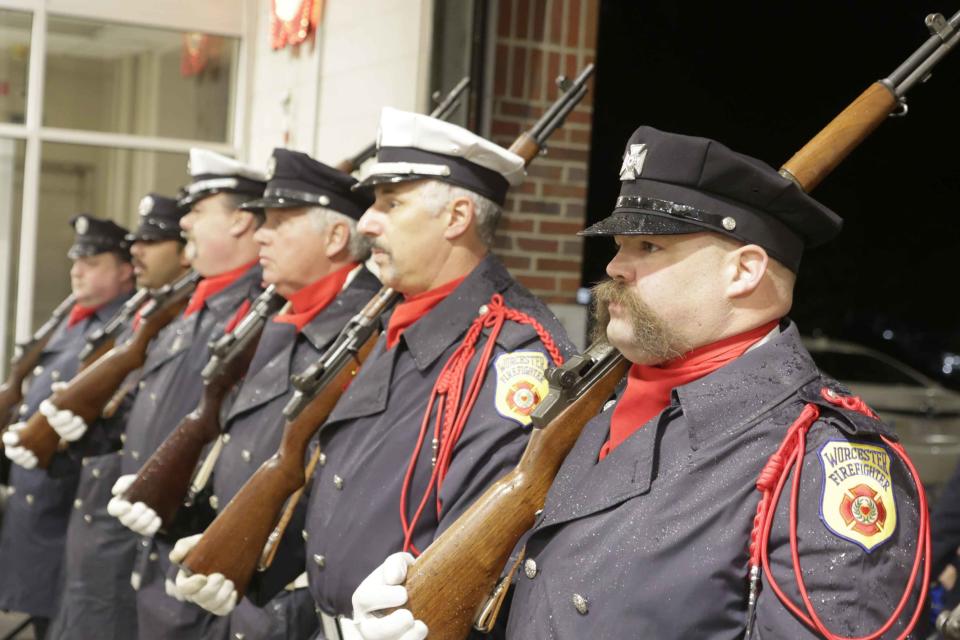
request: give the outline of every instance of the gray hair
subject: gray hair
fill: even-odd
[[[433,210],[436,216],[452,200],[463,197],[469,199],[474,203],[477,235],[483,244],[488,248],[493,246],[496,230],[501,214],[501,208],[495,202],[468,189],[437,180],[427,180],[420,187],[417,195],[427,207]]]
[[[330,224],[342,223],[348,227],[349,239],[346,247],[351,260],[361,262],[369,258],[371,241],[357,231],[357,221],[341,213],[331,209],[317,206],[309,209],[307,213],[318,231],[324,231]]]

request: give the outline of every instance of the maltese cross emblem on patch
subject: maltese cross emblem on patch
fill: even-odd
[[[630,145],[629,151],[625,154],[619,175],[621,181],[634,180],[641,174],[647,153],[647,145],[642,143]]]

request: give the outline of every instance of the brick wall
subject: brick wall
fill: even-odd
[[[592,112],[592,90],[586,97],[548,141],[548,153],[535,159],[529,168],[527,180],[508,197],[496,244],[496,252],[519,280],[548,303],[573,303],[580,284],[583,242],[574,234],[584,227]],[[572,78],[587,64],[594,61],[599,0],[497,0],[493,98],[491,120],[491,137],[500,145],[509,146],[521,131],[531,126],[559,94],[554,80],[560,73]]]

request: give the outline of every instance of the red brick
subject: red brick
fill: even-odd
[[[541,110],[533,108],[530,104],[521,102],[506,100],[500,100],[498,103],[500,113],[507,116],[512,116],[524,118],[533,118]]]
[[[574,295],[581,285],[581,280],[578,276],[577,278],[563,278],[560,280],[559,287],[560,291],[564,291]]]
[[[528,195],[535,195],[536,193],[537,183],[528,181],[523,183],[518,187],[514,187],[514,191],[521,194]]]
[[[538,48],[533,48],[530,52],[529,65],[528,69],[529,81],[527,95],[531,100],[540,100],[543,98],[544,72],[544,55],[542,50]]]
[[[516,239],[516,243],[519,248],[526,251],[555,252],[559,249],[559,243],[555,240],[551,240],[535,238],[525,238],[521,237]]]
[[[531,263],[531,258],[525,256],[507,255],[500,256],[502,261],[508,269],[530,269]]]
[[[585,215],[585,206],[584,201],[569,202],[565,203],[565,212],[564,210],[565,217],[583,219]]]
[[[561,44],[563,36],[563,16],[565,0],[551,0],[548,9],[550,13],[550,33],[548,37],[550,43]]]
[[[586,0],[586,15],[583,27],[584,33],[584,48],[591,51],[596,49],[596,42],[598,30],[598,26],[599,0]]]
[[[555,80],[560,73],[560,54],[553,52],[548,52],[547,69],[548,74],[547,83],[546,97],[551,100],[555,98],[557,94]]]
[[[586,190],[585,186],[560,184],[553,183],[543,185],[543,194],[546,196],[575,198],[586,198]]]
[[[551,271],[574,272],[579,273],[581,268],[581,262],[572,260],[561,260],[550,258],[541,258],[537,257],[537,269],[543,271]]]
[[[572,48],[578,48],[580,42],[581,20],[581,0],[567,0],[568,4],[567,26],[566,37],[566,45]]]
[[[527,170],[529,177],[536,178],[543,178],[556,181],[562,179],[562,166],[548,165],[542,162],[533,162]]]
[[[556,278],[551,277],[526,275],[520,274],[515,277],[518,281],[529,289],[537,290],[556,291]]]
[[[592,124],[592,113],[590,112],[579,111],[575,110],[569,114],[566,121],[571,123],[588,124]]]
[[[566,168],[567,183],[586,183],[588,175],[586,168],[569,164]]]
[[[497,4],[498,16],[497,36],[501,38],[511,36],[512,4],[512,0],[502,0]]]
[[[511,79],[512,77],[510,96],[518,98],[525,97],[525,81],[527,77],[528,63],[528,47],[514,46],[512,48]]]
[[[540,220],[538,226],[540,232],[545,234],[572,235],[582,230],[585,226],[581,223],[569,222],[559,222],[547,220]]]
[[[500,227],[501,230],[517,231],[532,232],[534,225],[533,220],[521,218],[514,216],[505,216],[501,222]]]
[[[560,146],[556,146],[549,149],[549,157],[554,160],[566,160],[584,163],[585,165],[589,160],[589,152],[585,149],[577,149]]]
[[[494,248],[498,250],[506,250],[513,249],[514,242],[512,237],[505,235],[502,233],[498,233],[496,237],[495,236]]]
[[[546,26],[546,16],[547,0],[533,0],[533,21],[531,39],[535,42],[542,42],[544,38],[544,34]]]
[[[514,0],[516,8],[516,21],[514,27],[514,34],[517,39],[527,39],[529,32],[530,10],[530,0]]]
[[[569,139],[572,143],[581,144],[589,144],[591,140],[591,132],[587,131],[572,129],[566,129],[569,133]]]
[[[564,65],[562,71],[571,81],[580,71],[576,53],[569,53],[564,56]]]
[[[567,304],[576,302],[576,295],[552,294],[550,295],[543,295],[539,296],[542,301],[548,304]]]
[[[496,47],[495,67],[493,71],[495,80],[494,92],[496,96],[501,96],[505,94],[509,69],[508,64],[508,47],[504,44],[498,44]],[[501,5],[508,6],[510,2],[502,2]]]
[[[491,133],[495,136],[505,136],[515,138],[518,136],[522,129],[518,123],[504,121],[496,118],[492,123],[491,128]]]
[[[517,209],[523,212],[528,213],[551,214],[555,215],[561,213],[561,204],[554,202],[548,202],[540,200],[534,200],[524,199],[519,202]]]

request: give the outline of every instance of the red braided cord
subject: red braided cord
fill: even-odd
[[[418,441],[408,464],[400,499],[400,514],[404,535],[404,550],[419,556],[420,551],[412,544],[414,529],[429,501],[430,495],[435,492],[438,518],[441,511],[440,492],[457,444],[483,386],[498,336],[506,320],[529,325],[534,329],[556,366],[563,364],[563,357],[552,338],[539,322],[525,313],[504,306],[503,296],[495,293],[487,306],[487,311],[472,323],[463,341],[445,364],[432,391],[421,425]],[[408,493],[430,422],[430,416],[436,404],[437,411],[434,426],[434,464],[428,484],[412,518],[407,518]],[[490,329],[479,361],[465,393],[463,389],[467,371],[476,351],[476,345],[484,328]]]
[[[918,492],[920,515],[917,548],[911,573],[898,605],[883,626],[865,637],[853,638],[836,635],[829,631],[815,611],[802,576],[797,537],[798,502],[801,474],[806,443],[806,433],[819,416],[819,408],[809,403],[798,418],[789,429],[779,449],[765,466],[758,479],[757,487],[763,493],[751,533],[751,566],[761,562],[769,584],[782,603],[803,623],[821,633],[826,640],[876,640],[890,629],[899,618],[907,603],[918,573],[921,558],[924,558],[924,573],[920,597],[909,624],[898,639],[902,640],[908,637],[922,613],[922,604],[925,599],[930,571],[930,535],[926,496],[917,471],[901,446],[885,437],[881,438],[908,467]],[[776,508],[792,466],[793,472],[789,518],[789,529],[794,576],[805,607],[805,612],[787,597],[774,577],[769,562],[769,540]],[[758,520],[763,524],[757,529]],[[775,476],[775,487],[771,490]],[[756,543],[759,539],[759,551]]]

